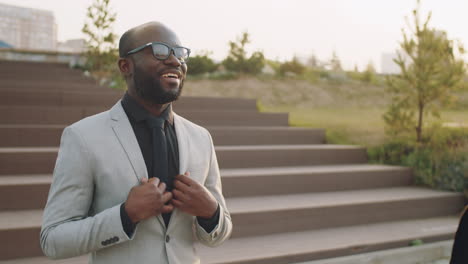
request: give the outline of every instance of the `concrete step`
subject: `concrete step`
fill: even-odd
[[[326,165],[339,164],[361,164],[367,162],[367,154],[364,148],[352,146],[330,145],[272,145],[270,146],[220,146],[216,147],[216,151],[220,168],[247,168],[270,167]],[[47,174],[52,173],[56,159],[58,150],[57,147],[34,147],[29,148],[0,148],[0,176],[4,175],[31,174]]]
[[[354,165],[307,166],[297,167],[286,167],[238,169],[225,169],[221,170],[223,189],[223,193],[225,197],[237,197],[256,196],[289,194],[353,190],[407,186],[412,184],[412,176],[411,169],[406,167],[360,164]]]
[[[45,92],[46,91],[54,92],[69,91],[79,92],[80,91],[85,92],[104,91],[108,91],[113,89],[104,86],[100,86],[93,82],[87,79],[78,81],[74,80],[68,81],[65,80],[60,82],[56,81],[51,78],[51,80],[37,80],[37,81],[28,79],[24,80],[6,80],[0,81],[0,92],[12,90],[23,91],[27,91],[32,90]]]
[[[38,256],[43,255],[39,243],[39,237],[42,213],[42,210],[24,210],[20,211],[0,211],[0,235],[4,241],[8,241],[8,243],[2,243],[0,250],[0,260]]]
[[[26,71],[26,74],[24,70],[10,71],[12,70],[0,72],[0,87],[5,87],[4,83],[5,84],[10,84],[14,82],[23,83],[27,83],[31,84],[34,82],[38,83],[41,82],[53,82],[63,84],[68,84],[72,83],[85,85],[88,84],[92,84],[97,85],[98,81],[90,77],[85,76],[83,72],[79,71],[64,69],[58,69],[60,70],[42,71],[30,71],[32,70]]]
[[[435,218],[379,223],[328,229],[315,230],[303,232],[287,233],[254,237],[248,237],[229,240],[219,248],[209,248],[203,247],[199,250],[204,264],[285,264],[361,253],[407,246],[410,242],[416,239],[421,239],[425,242],[430,242],[451,239],[457,227],[458,217],[439,217]]]
[[[1,90],[0,105],[7,106],[46,106],[50,107],[59,106],[65,107],[72,106],[80,106],[84,107],[91,106],[100,107],[104,110],[115,104],[118,100],[122,98],[124,91],[120,91],[96,86],[92,86],[85,91],[81,89],[72,90],[68,89],[51,89],[48,85],[49,89],[43,90],[38,89],[38,87],[26,89],[12,89],[10,88]],[[182,96],[179,100],[173,103],[174,109],[179,110],[189,109],[200,110],[209,110],[213,109],[224,111],[229,109],[239,111],[257,111],[256,100],[252,99],[228,98],[202,97],[198,97]]]
[[[288,127],[225,127],[206,127],[211,133],[215,145],[260,145],[283,144],[320,144],[325,143],[325,134],[323,129],[315,129]],[[65,126],[61,125],[19,125],[0,125],[0,147],[29,147],[52,146],[58,146],[60,142],[60,137]]]
[[[302,166],[348,164],[359,164],[367,162],[367,153],[364,148],[355,146],[333,145],[266,145],[262,146],[218,146],[216,149],[219,165],[222,168],[263,168],[274,167],[297,166]]]
[[[277,233],[292,232],[355,225],[361,225],[373,223],[452,215],[456,215],[463,209],[464,201],[463,195],[459,193],[436,191],[419,187],[394,187],[377,189],[314,193],[228,198],[227,203],[235,228],[231,237],[241,237],[267,235]]]
[[[57,260],[52,260],[46,257],[40,257],[22,258],[18,258],[6,260],[0,260],[0,264],[88,264],[88,257],[89,256],[86,255],[82,256],[73,258]]]
[[[436,242],[415,246],[411,246],[393,249],[390,249],[367,253],[353,255],[349,256],[304,262],[293,264],[417,264],[438,264],[449,263],[453,244],[453,240],[445,240],[447,241]]]
[[[0,60],[0,72],[12,72],[23,71],[23,74],[28,73],[47,72],[61,70],[75,72],[82,72],[81,70],[77,69],[70,68],[68,64],[64,63],[52,63],[42,62],[20,61],[14,61]]]
[[[0,69],[1,71],[11,69],[31,69],[35,70],[44,69],[70,69],[69,65],[66,63],[41,62],[28,61],[0,60]]]
[[[79,91],[59,90],[61,91],[48,90],[44,91],[33,89],[26,89],[22,90],[12,89],[8,89],[0,90],[1,95],[0,100],[0,105],[7,106],[50,106],[48,107],[57,106],[87,106],[106,107],[110,107],[122,97],[124,91],[103,90],[99,88],[100,89],[95,89],[89,92]]]
[[[402,167],[371,165],[345,165],[323,166],[243,169],[222,169],[221,174],[223,181],[223,193],[226,198],[256,196],[283,195],[305,193],[312,193],[370,189],[375,188],[387,188],[401,186],[407,186],[411,184],[412,178],[410,169]],[[29,174],[27,175],[13,175],[0,177],[0,210],[12,210],[39,209],[44,208],[52,179],[52,174]]]
[[[57,107],[35,106],[0,106],[0,124],[45,124],[64,125],[73,123],[85,117],[99,113],[108,109],[101,107]],[[180,115],[185,117],[193,122],[203,126],[288,126],[288,113],[262,113],[246,111],[224,111],[220,109],[218,111],[204,110],[194,110],[182,109],[178,111],[175,105],[175,111]]]
[[[436,264],[449,263],[449,262],[453,240],[445,240],[447,241],[429,243],[419,246],[404,246],[400,248],[382,250],[374,252],[353,255],[342,257],[296,263],[293,264],[416,264]],[[0,264],[87,264],[88,260],[87,256],[82,256],[71,259],[53,261],[44,257],[39,257],[1,261]],[[438,259],[446,260],[446,262],[437,262]]]
[[[0,177],[0,211],[7,210],[43,209],[44,208],[52,179],[52,175],[46,174],[38,175],[31,174],[27,175],[22,175],[6,176]]]
[[[29,70],[21,69],[15,70],[11,69],[9,70],[1,71],[0,74],[1,79],[0,84],[7,83],[11,83],[17,81],[20,83],[26,82],[31,83],[34,81],[41,82],[53,82],[54,80],[58,83],[64,84],[68,81],[69,83],[92,84],[97,84],[97,81],[91,78],[84,75],[83,72],[77,70],[63,69],[41,70]]]
[[[59,146],[60,142],[60,138],[62,133],[65,126],[63,125],[30,125],[24,124],[10,125],[0,124],[0,148],[8,147],[55,147]]]
[[[426,243],[446,240],[452,238],[458,224],[458,217],[442,217],[391,222],[327,229],[316,230],[301,232],[292,232],[263,236],[239,238],[230,239],[221,246],[216,248],[209,248],[198,245],[198,251],[202,258],[202,263],[207,264],[287,264],[350,255],[381,250],[399,248],[408,246],[410,242],[416,239],[421,239]],[[85,264],[88,260],[87,255],[76,258],[56,261],[50,260],[45,257],[35,257],[27,258],[25,254],[14,260],[10,253],[10,260],[0,261],[0,264]],[[3,253],[19,248],[23,248],[30,252],[30,246],[35,243],[29,240],[27,245],[7,244],[1,250],[0,256],[8,256]],[[36,239],[40,236],[37,232]],[[38,247],[40,242],[36,241]]]
[[[459,194],[440,192],[419,188],[393,188],[378,190],[295,195],[271,197],[227,198],[227,204],[231,214],[235,228],[231,241],[237,238],[244,238],[248,237],[255,240],[259,236],[276,234],[280,235],[297,231],[308,232],[330,228],[337,230],[345,226],[360,225],[371,225],[376,223],[421,218],[431,218],[457,214],[463,206],[463,196]],[[0,236],[9,242],[8,245],[0,248],[0,258],[7,259],[19,257],[28,257],[41,255],[38,242],[41,220],[42,210],[23,210],[21,211],[6,211],[0,212]]]
[[[58,148],[52,148],[42,147],[40,148],[0,148],[0,176],[12,174],[14,175],[21,174],[39,174],[43,173],[45,174],[52,173],[57,156]]]
[[[291,145],[296,144],[321,144],[325,143],[325,131],[322,129],[304,128],[294,127],[255,127],[223,126],[221,127],[207,127],[211,134],[215,145],[274,145],[287,144]]]

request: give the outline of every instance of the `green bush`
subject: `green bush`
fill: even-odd
[[[230,50],[228,56],[223,60],[222,64],[228,72],[229,71],[234,72],[242,74],[248,74],[255,75],[261,73],[262,70],[265,64],[265,59],[263,53],[259,51],[254,52],[249,56],[247,56],[246,47],[245,47],[250,41],[248,32],[243,32],[241,37],[234,41],[229,42]]]
[[[438,189],[461,192],[466,188],[468,168],[468,150],[467,152],[468,132],[464,129],[459,129],[436,127],[431,129],[430,138],[426,138],[424,143],[418,143],[413,139],[393,139],[386,143],[380,146],[370,148],[368,152],[369,158],[372,162],[393,165],[409,166],[413,169],[416,184],[425,185]]]
[[[287,74],[287,73],[291,73],[296,75],[300,75],[304,73],[306,68],[295,56],[293,59],[280,64],[278,71],[279,75],[283,76]]]
[[[198,55],[190,57],[191,58],[187,61],[188,73],[188,74],[193,75],[198,75],[207,73],[211,73],[217,70],[218,66],[218,64],[213,61],[208,55],[209,54],[204,54],[202,55]]]

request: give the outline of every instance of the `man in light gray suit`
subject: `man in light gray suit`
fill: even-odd
[[[171,103],[180,95],[187,70],[186,61],[190,53],[189,49],[182,46],[176,34],[161,23],[150,22],[131,29],[122,36],[119,45],[120,58],[118,66],[127,83],[128,91],[110,110],[84,119],[64,129],[48,199],[44,212],[40,240],[44,253],[54,259],[71,257],[90,253],[90,263],[136,263],[187,264],[200,262],[194,247],[196,240],[208,246],[218,246],[231,235],[232,223],[221,190],[221,183],[218,165],[211,136],[207,130],[173,113]]]

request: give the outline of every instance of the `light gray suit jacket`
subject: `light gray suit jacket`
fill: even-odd
[[[220,217],[217,226],[208,234],[198,223],[195,217],[174,209],[167,230],[161,215],[139,222],[132,237],[128,237],[123,229],[120,216],[120,206],[126,199],[130,189],[139,183],[141,178],[148,177],[145,163],[132,127],[119,101],[108,111],[84,119],[66,128],[63,133],[47,203],[44,212],[40,240],[41,246],[45,254],[53,259],[66,258],[90,253],[90,263],[99,264],[108,263],[169,264],[179,264],[200,263],[194,245],[198,241],[207,246],[217,246],[230,236],[232,228],[231,218],[222,195],[219,169],[211,137],[207,130],[179,116],[174,113],[174,124],[179,145],[180,173],[190,172],[190,177],[205,186],[220,204]]]

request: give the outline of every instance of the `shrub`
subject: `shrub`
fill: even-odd
[[[255,75],[261,73],[262,70],[265,64],[265,59],[263,53],[259,51],[254,52],[249,56],[247,56],[246,46],[250,41],[248,32],[243,32],[241,37],[234,41],[229,42],[230,50],[228,56],[222,63],[227,70],[233,72],[244,74],[250,74]]]
[[[431,137],[425,139],[425,143],[418,143],[413,139],[394,139],[380,146],[370,148],[368,152],[371,162],[393,165],[410,166],[413,170],[416,184],[425,185],[438,189],[462,192],[465,189],[467,180],[465,176],[468,172],[468,150],[467,152],[468,132],[464,129],[459,129],[436,127],[432,127],[430,133]]]
[[[302,75],[305,71],[306,67],[296,58],[298,57],[293,57],[293,59],[280,64],[278,71],[279,71],[279,75],[283,76],[287,74],[287,73],[291,73],[297,75]]]
[[[200,54],[202,55],[191,56],[187,63],[188,70],[188,74],[193,75],[198,75],[206,73],[211,73],[217,70],[218,66],[218,64],[213,61],[208,55],[209,54]]]

